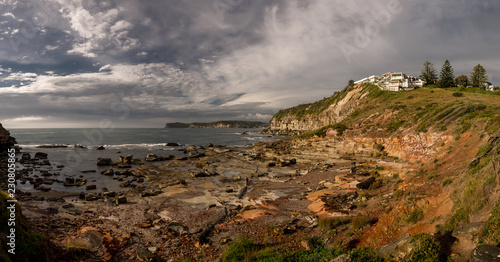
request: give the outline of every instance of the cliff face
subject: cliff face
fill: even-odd
[[[13,146],[16,142],[14,138],[10,136],[10,134],[7,130],[6,131],[0,123],[0,189],[5,190],[7,189],[7,150]]]
[[[288,131],[292,132],[297,131],[301,132],[314,130],[332,124],[340,122],[346,118],[357,109],[358,105],[360,104],[368,93],[364,90],[363,86],[359,85],[337,93],[330,98],[319,102],[300,106],[283,111],[281,111],[272,118],[270,122],[270,128],[271,132]],[[324,107],[325,109],[318,113],[318,107]]]
[[[14,138],[10,136],[10,134],[8,131],[3,128],[2,124],[0,124],[0,154],[5,154],[7,149],[13,146],[16,142]]]

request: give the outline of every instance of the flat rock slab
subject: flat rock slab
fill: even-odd
[[[490,245],[484,245],[482,246],[476,247],[471,253],[469,260],[471,262],[500,262],[500,248],[496,246]]]

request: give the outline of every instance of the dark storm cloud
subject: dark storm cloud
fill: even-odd
[[[415,1],[407,0],[355,0],[351,1],[313,0],[304,1],[228,0],[161,0],[141,1],[135,0],[109,1],[53,0],[30,0],[22,1],[0,0],[0,88],[1,120],[6,127],[75,126],[95,125],[104,118],[112,119],[117,126],[163,126],[164,121],[208,121],[226,119],[268,120],[278,109],[320,99],[345,86],[348,80],[391,71],[402,71],[418,77],[424,59],[430,59],[439,70],[445,58],[451,61],[456,74],[468,74],[478,62],[486,67],[491,81],[498,85],[500,69],[498,47],[500,36],[498,32],[500,2],[493,0],[468,1],[464,0]]]

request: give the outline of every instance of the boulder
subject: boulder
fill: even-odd
[[[63,185],[66,186],[76,186],[77,184],[75,183],[75,179],[71,177],[67,177],[64,182]]]
[[[21,160],[27,161],[31,160],[31,155],[29,153],[25,152],[24,152],[21,157]]]
[[[158,161],[160,160],[158,156],[154,154],[148,154],[145,159],[146,162],[151,162]]]
[[[127,199],[126,196],[119,196],[115,198],[115,203],[118,205],[127,203]],[[114,193],[113,191],[112,193]]]
[[[170,142],[165,145],[171,147],[177,147],[181,145],[178,143],[177,143]]]
[[[85,171],[81,171],[81,173],[96,173],[96,170],[83,170]]]
[[[129,187],[131,185],[130,181],[126,181],[122,183],[118,186],[125,188],[125,187]]]
[[[97,165],[100,166],[111,165],[112,161],[110,158],[98,158],[97,161]]]
[[[175,156],[173,155],[169,155],[165,156],[159,157],[161,161],[164,161],[173,159]]]
[[[197,151],[197,150],[196,146],[192,145],[191,145],[187,147],[186,151],[190,152],[193,151]]]
[[[190,152],[188,155],[189,158],[199,158],[205,156],[205,154],[203,153],[199,153],[195,151],[194,152]]]
[[[134,155],[122,155],[124,156],[120,156],[119,160],[121,163],[128,164],[132,164],[133,156]]]
[[[139,224],[139,227],[144,228],[148,228],[153,227],[152,221],[148,220],[144,220],[146,221],[141,222],[141,224]]]
[[[105,147],[104,146],[100,146],[95,149],[97,150],[105,150]]]
[[[132,167],[131,164],[119,163],[115,165],[117,166],[115,167],[123,169],[130,168]]]
[[[88,149],[86,147],[78,144],[76,144],[75,146],[74,144],[74,148],[83,149]]]
[[[168,232],[176,236],[183,235],[187,234],[188,233],[188,229],[182,225],[176,222],[171,222],[166,228]]]
[[[369,178],[357,184],[356,187],[360,189],[368,189],[376,180],[376,178],[372,177]]]
[[[133,176],[133,173],[129,170],[126,170],[122,171],[117,171],[116,170],[115,175],[120,176],[128,177],[129,176]]]
[[[93,190],[97,189],[96,185],[87,185],[86,188],[86,190]]]
[[[111,197],[109,198],[114,197],[116,196],[116,192],[112,191],[107,191],[103,193],[104,198],[105,197]],[[126,203],[126,199],[125,197],[125,201]]]
[[[500,248],[496,246],[490,245],[483,245],[475,248],[471,253],[469,259],[470,262],[500,262]]]
[[[55,182],[54,181],[53,179],[44,179],[43,182],[43,184],[50,185],[51,185]]]
[[[345,194],[337,195],[329,195],[321,197],[321,199],[329,209],[340,211],[340,210],[344,210],[346,211],[351,210],[356,208],[355,202],[358,197],[358,196],[357,192],[353,191],[355,192],[350,192]]]
[[[351,262],[352,260],[351,256],[348,254],[343,254],[339,256],[330,260],[329,262]]]
[[[48,158],[48,154],[46,153],[41,152],[37,152],[37,154],[36,152],[34,158],[39,159],[46,159]]]
[[[114,170],[112,169],[108,169],[100,173],[107,176],[113,176],[114,174]]]
[[[395,258],[402,258],[406,256],[413,249],[414,243],[411,243],[412,237],[410,234],[407,234],[390,243],[378,249],[377,252],[381,257],[388,258],[390,257]]]

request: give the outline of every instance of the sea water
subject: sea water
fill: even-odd
[[[261,129],[193,129],[145,128],[143,129],[11,129],[10,132],[24,152],[30,153],[33,158],[36,152],[46,152],[51,165],[39,168],[57,175],[48,178],[64,181],[66,177],[82,178],[87,180],[87,185],[93,184],[97,186],[96,192],[101,192],[103,188],[110,190],[121,190],[118,183],[110,177],[101,175],[101,172],[109,168],[105,166],[96,166],[97,158],[110,158],[114,161],[118,161],[121,155],[133,155],[133,159],[139,159],[143,161],[147,154],[155,154],[159,156],[173,155],[178,156],[187,156],[184,152],[178,150],[190,145],[201,146],[209,144],[238,147],[250,145],[258,142],[275,141],[280,137],[272,137],[258,133]],[[85,188],[66,187],[61,183],[55,183],[50,186],[53,190],[69,192],[76,192],[85,191]],[[29,182],[23,185],[19,183],[18,188],[24,191],[36,191]],[[68,146],[61,148],[38,148],[47,145]],[[166,146],[166,143],[179,143],[180,147]],[[81,173],[88,170],[95,170],[95,173]],[[39,175],[39,171],[35,170],[30,175]],[[85,149],[73,147],[81,144]],[[99,146],[104,146],[105,150],[97,150]]]

